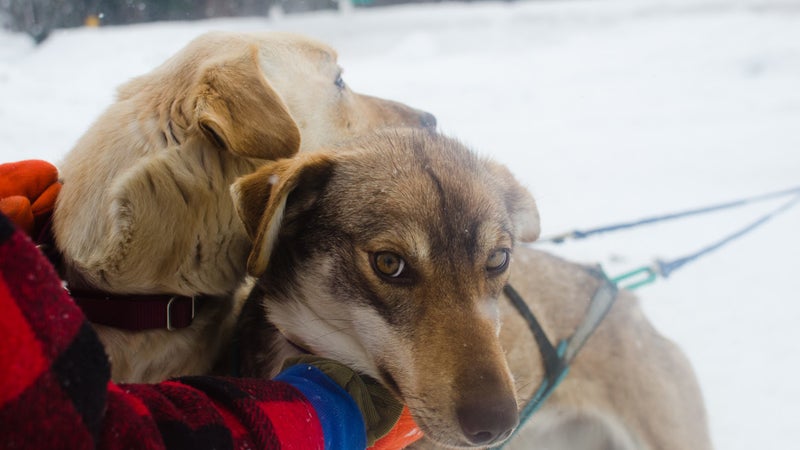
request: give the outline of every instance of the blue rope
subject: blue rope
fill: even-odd
[[[625,229],[666,221],[728,209],[739,207],[754,203],[760,202],[793,194],[800,194],[800,186],[793,188],[764,194],[732,201],[725,203],[679,212],[645,218],[630,222],[603,226],[587,230],[574,230],[570,232],[547,238],[541,239],[537,242],[543,242],[562,243],[569,239],[584,239],[593,235]]]
[[[657,261],[660,275],[666,278],[673,272],[686,264],[710,253],[759,227],[776,216],[784,212],[789,209],[800,201],[800,194],[790,200],[743,228],[711,245],[691,254],[667,262],[661,261]]]
[[[795,188],[778,191],[687,211],[642,219],[637,221],[605,226],[583,231],[577,230],[550,238],[538,242],[545,242],[562,243],[568,239],[581,239],[598,234],[630,228],[648,224],[728,209],[791,195],[791,199],[738,231],[716,242],[697,251],[670,261],[656,260],[653,265],[640,267],[616,277],[611,280],[621,288],[631,290],[653,282],[660,276],[666,278],[684,265],[710,253],[759,227],[776,216],[791,208],[800,201],[800,186]]]
[[[643,266],[613,278],[612,281],[620,287],[629,290],[633,290],[653,282],[660,276],[667,279],[673,272],[690,262],[694,261],[712,252],[757,228],[773,218],[789,209],[800,201],[800,194],[791,199],[748,225],[728,236],[716,242],[697,251],[670,261],[658,260],[652,266]],[[623,284],[624,280],[628,284]]]

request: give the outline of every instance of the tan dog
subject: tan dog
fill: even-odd
[[[427,437],[418,447],[479,447],[499,444],[517,427],[519,409],[538,386],[544,372],[537,347],[525,323],[500,294],[509,277],[537,314],[550,336],[565,339],[579,322],[597,282],[581,267],[516,245],[538,237],[539,220],[534,200],[502,166],[479,158],[451,139],[419,132],[389,131],[347,144],[347,150],[338,149],[270,163],[236,183],[232,189],[243,221],[254,242],[247,269],[258,279],[242,311],[237,346],[244,376],[274,376],[284,358],[305,351],[338,360],[379,380],[404,400]],[[679,351],[655,332],[639,310],[635,299],[626,292],[576,361],[569,377],[537,416],[515,440],[519,448],[575,449],[709,449],[702,402],[691,369]]]
[[[159,330],[133,333],[102,326],[97,327],[112,360],[113,378],[118,381],[158,381],[168,376],[208,372],[220,342],[224,343],[232,305],[227,299],[243,277],[250,243],[234,209],[229,192],[230,183],[269,160],[284,157],[388,125],[435,127],[434,116],[394,102],[355,94],[343,83],[336,53],[329,47],[300,36],[278,33],[247,34],[213,33],[198,38],[151,73],[134,79],[120,88],[118,98],[77,143],[60,166],[64,183],[54,215],[54,232],[57,246],[63,253],[63,275],[71,288],[87,288],[118,294],[163,294],[216,296],[220,299],[205,299],[192,326],[179,331]]]

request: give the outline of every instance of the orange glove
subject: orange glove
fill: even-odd
[[[410,445],[423,437],[423,434],[414,421],[407,406],[405,406],[397,423],[388,434],[378,440],[369,450],[400,450]]]
[[[61,185],[58,181],[58,172],[55,166],[47,162],[39,160],[27,160],[19,162],[0,164],[0,211],[7,216],[20,228],[31,236],[36,238],[44,225],[48,222],[52,213]]]

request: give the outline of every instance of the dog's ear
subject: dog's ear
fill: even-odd
[[[264,273],[284,222],[288,208],[307,207],[321,190],[334,164],[333,158],[327,154],[318,152],[299,155],[290,159],[285,159],[269,163],[251,174],[241,178],[232,185],[231,192],[240,217],[253,243],[253,247],[249,256],[247,264],[249,275],[258,276]],[[292,193],[296,193],[296,204],[287,206],[287,200]]]
[[[197,125],[207,139],[221,148],[242,156],[264,159],[275,159],[292,156],[298,152],[300,145],[300,132],[283,101],[270,85],[259,68],[257,47],[252,46],[243,54],[231,59],[211,62],[201,69],[200,78],[195,91],[195,118]]]
[[[512,221],[514,228],[515,238],[523,242],[532,242],[539,238],[540,232],[540,220],[537,205],[531,193],[519,183],[507,167],[497,163],[491,162],[490,166],[492,174],[499,184],[503,199]]]

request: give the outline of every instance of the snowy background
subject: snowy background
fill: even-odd
[[[355,90],[399,100],[437,114],[441,130],[508,164],[539,200],[545,235],[689,208],[800,185],[800,1],[759,0],[611,0],[589,1],[419,5],[339,13],[331,12],[266,19],[219,20],[56,31],[38,48],[26,36],[0,32],[0,162],[39,157],[57,163],[89,125],[113,99],[115,86],[156,66],[198,34],[212,29],[297,31],[314,36],[338,48],[347,81]],[[744,238],[660,282],[638,291],[647,313],[659,329],[682,346],[694,364],[705,394],[715,445],[720,450],[798,448],[800,284],[798,271],[800,206]],[[578,261],[601,261],[612,276],[656,259],[679,257],[739,228],[778,203],[560,245],[541,247]]]

